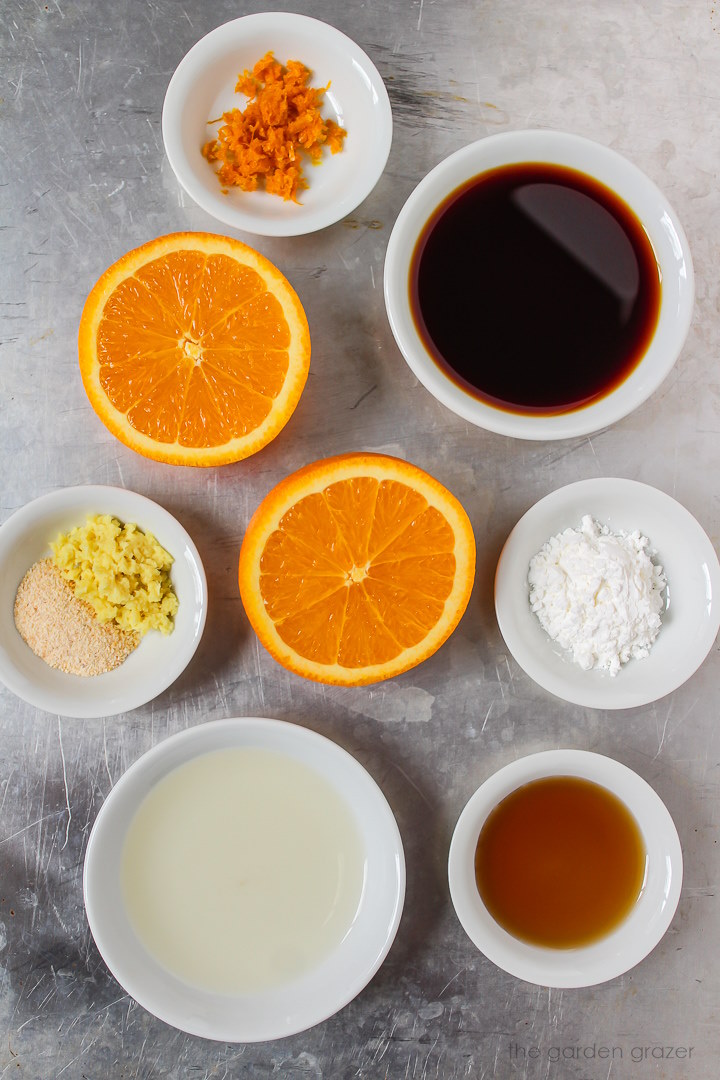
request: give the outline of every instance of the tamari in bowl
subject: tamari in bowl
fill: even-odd
[[[425,176],[403,206],[391,234],[385,264],[385,298],[389,322],[400,349],[414,374],[437,399],[467,421],[495,432],[523,439],[548,440],[585,435],[616,422],[644,402],[668,374],[681,351],[692,317],[694,286],[692,262],[683,229],[663,194],[638,168],[612,150],[578,136],[552,131],[519,131],[484,138],[452,154]],[[489,219],[462,218],[467,227],[448,250],[448,266],[426,298],[447,321],[447,349],[457,321],[467,322],[458,362],[472,369],[476,349],[484,380],[507,369],[509,389],[502,397],[463,376],[436,343],[437,330],[426,327],[416,274],[429,274],[437,254],[435,219],[450,221],[459,211],[458,192],[470,184],[478,197],[502,176],[524,169],[552,174],[536,180],[519,178],[506,203],[508,214],[493,244],[488,244]],[[618,321],[617,355],[611,360],[598,332],[589,339],[577,314],[580,280],[601,329]],[[634,284],[625,275],[640,275],[644,265],[659,295],[642,331],[634,329],[645,299],[630,300]],[[503,328],[522,331],[514,353],[503,354],[503,343],[511,337]],[[564,337],[566,354],[553,379],[551,367]],[[484,311],[484,296],[506,296],[508,315],[497,299]],[[582,393],[570,393],[570,384],[581,374]],[[627,229],[617,224],[623,216],[632,227],[633,243]],[[589,236],[586,222],[594,222],[598,233]],[[608,278],[611,266],[620,275],[616,281]],[[464,269],[452,285],[460,259]],[[526,393],[536,382],[540,390],[535,395]],[[593,354],[594,376],[587,380]],[[457,313],[452,301],[461,298]]]

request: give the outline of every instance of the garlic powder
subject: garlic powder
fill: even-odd
[[[663,591],[667,583],[663,568],[653,563],[648,552],[649,540],[638,531],[627,534],[614,532],[585,515],[578,530],[570,528],[550,538],[530,562],[528,575],[530,606],[548,635],[571,653],[573,660],[584,670],[595,668],[607,670],[613,677],[628,660],[646,657],[661,628],[661,612],[664,606]]]

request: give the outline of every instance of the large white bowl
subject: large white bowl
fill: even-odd
[[[257,1042],[289,1036],[325,1020],[354,998],[370,981],[390,949],[400,921],[405,894],[405,867],[402,843],[395,819],[379,787],[357,760],[332,741],[308,729],[277,720],[250,717],[215,721],[186,730],[161,742],[132,765],[114,787],[100,811],[89,839],[84,868],[84,896],[89,925],[99,950],[117,981],[146,1009],[169,1024],[192,1034],[227,1042]],[[313,968],[292,982],[254,994],[220,994],[192,986],[164,969],[144,948],[131,925],[123,901],[121,883],[121,856],[128,828],[143,798],[172,770],[204,754],[235,747],[259,747],[294,758],[320,774],[334,788],[352,811],[365,850],[364,885],[358,911],[342,942]]]
[[[575,704],[605,709],[619,709],[645,705],[670,693],[692,676],[710,651],[720,628],[720,564],[711,542],[694,517],[672,497],[651,486],[622,478],[598,478],[581,481],[556,490],[535,504],[514,527],[501,552],[495,579],[495,607],[500,630],[512,655],[528,675],[549,692]],[[604,671],[581,669],[542,628],[529,603],[528,567],[531,559],[551,537],[568,528],[577,528],[586,513],[614,532],[632,532],[636,529],[649,538],[654,560],[665,569],[667,584],[661,629],[646,658],[628,661],[615,677]]]
[[[168,159],[183,189],[206,211],[221,222],[241,231],[270,236],[293,236],[317,231],[347,216],[368,196],[380,177],[387,161],[392,138],[392,116],[387,90],[374,64],[356,43],[327,23],[295,13],[271,12],[240,17],[215,29],[195,44],[177,67],[167,89],[162,116],[163,138]],[[338,122],[348,133],[341,152],[332,155],[328,152],[316,168],[307,160],[303,170],[310,187],[299,194],[300,205],[262,191],[243,192],[236,188],[224,195],[214,169],[201,155],[202,147],[218,130],[208,122],[231,108],[244,108],[245,99],[234,91],[239,76],[271,50],[281,64],[296,58],[312,71],[310,86],[330,86],[324,97],[323,115]]]
[[[518,760],[499,770],[479,787],[461,813],[452,838],[448,867],[450,893],[458,918],[471,940],[490,960],[509,973],[526,981],[550,987],[579,987],[592,985],[617,977],[640,962],[660,941],[675,914],[682,883],[682,853],[677,832],[669,812],[653,789],[633,771],[613,759],[585,751],[562,749],[538,753]],[[552,949],[530,945],[510,935],[493,919],[481,900],[475,877],[474,857],[480,831],[489,814],[502,799],[524,784],[548,776],[579,776],[604,787],[618,797],[632,813],[642,833],[647,853],[646,874],[642,892],[632,911],[616,930],[590,946],[568,949]]]
[[[25,505],[0,526],[0,680],[21,699],[46,711],[70,717],[95,718],[133,710],[158,696],[179,677],[196,651],[203,632],[207,611],[207,584],[200,556],[188,533],[165,509],[143,496],[128,490],[105,486],[82,486],[56,490]],[[179,604],[173,632],[168,637],[154,631],[147,633],[136,650],[114,671],[91,677],[72,676],[50,667],[33,653],[15,628],[13,612],[15,596],[23,576],[33,563],[51,555],[49,544],[60,533],[83,523],[92,514],[112,514],[125,523],[131,522],[152,533],[175,560],[170,575]]]
[[[672,368],[682,348],[691,322],[694,298],[693,268],[686,237],[675,213],[657,187],[639,169],[617,153],[595,142],[567,133],[538,130],[501,133],[466,146],[437,165],[415,188],[398,216],[389,241],[385,263],[384,284],[387,313],[396,342],[415,375],[438,400],[467,421],[494,432],[527,440],[554,440],[587,434],[612,424],[633,411],[654,392]],[[588,406],[558,415],[521,415],[481,401],[452,381],[431,358],[415,326],[410,305],[410,268],[415,247],[426,223],[445,199],[470,179],[490,169],[517,162],[539,162],[559,164],[587,174],[617,193],[641,221],[653,246],[662,277],[661,306],[657,328],[646,353],[634,371],[612,392]],[[478,347],[483,348],[482,322],[477,323]]]

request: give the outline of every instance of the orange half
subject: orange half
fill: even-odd
[[[474,581],[475,545],[471,524],[461,504],[441,484],[416,466],[392,457],[357,452],[312,463],[281,482],[265,498],[253,516],[244,537],[239,562],[239,587],[246,613],[262,644],[278,662],[298,675],[330,684],[359,685],[380,681],[405,671],[432,655],[454,630],[468,603]]]
[[[307,320],[299,299],[283,275],[266,258],[238,240],[204,233],[177,233],[150,242],[128,253],[105,272],[89,295],[82,314],[79,333],[79,359],[83,382],[92,406],[105,425],[124,444],[146,456],[167,463],[200,466],[224,465],[255,453],[277,435],[293,413],[306,381],[311,354]]]

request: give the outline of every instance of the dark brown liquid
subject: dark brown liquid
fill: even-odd
[[[525,414],[557,414],[583,407],[613,391],[634,370],[646,351],[657,325],[661,290],[659,270],[650,240],[634,214],[617,195],[590,177],[565,167],[539,163],[525,163],[501,167],[476,177],[448,197],[425,226],[416,247],[410,269],[410,296],[415,325],[429,353],[441,369],[467,392],[498,407]]]
[[[579,777],[549,777],[525,784],[501,801],[488,817],[480,833],[475,856],[476,882],[482,901],[495,920],[512,935],[531,944],[561,949],[587,945],[609,934],[629,913],[643,888],[646,860],[646,849],[638,825],[626,806],[607,789]]]

